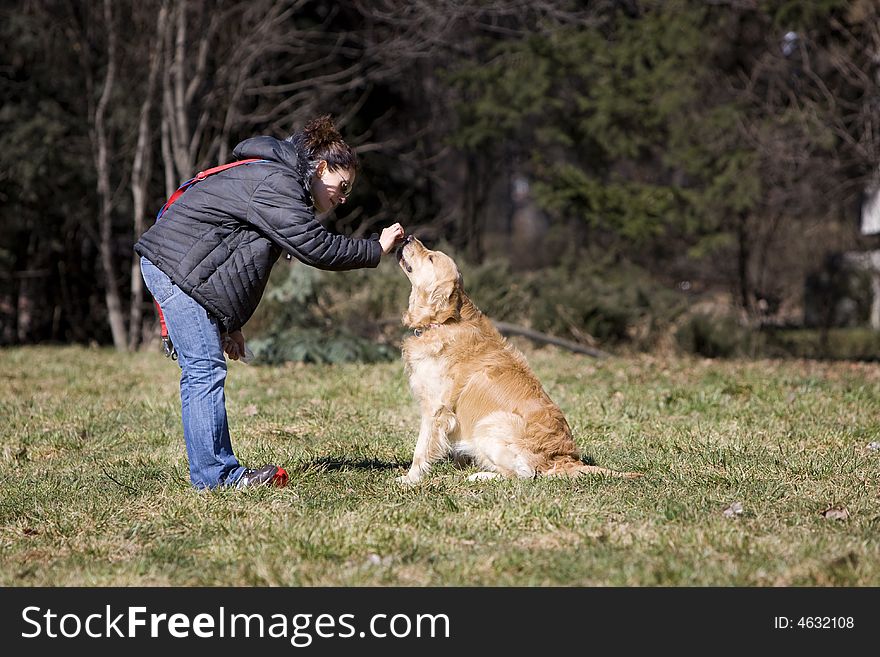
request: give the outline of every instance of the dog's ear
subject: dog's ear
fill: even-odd
[[[453,319],[459,319],[462,302],[461,291],[457,281],[443,281],[426,291],[415,288],[411,291],[408,309],[402,316],[402,320],[405,325],[411,327],[422,327],[431,324],[441,324]]]
[[[460,319],[461,302],[462,304],[459,280],[440,281],[430,292],[429,302],[434,312],[435,317],[433,321],[439,324],[441,324],[452,319]]]

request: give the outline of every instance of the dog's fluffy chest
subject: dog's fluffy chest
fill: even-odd
[[[441,353],[437,353],[432,350],[416,348],[406,348],[405,355],[406,369],[411,387],[418,400],[431,406],[447,404],[452,385],[452,381],[449,375],[446,359]]]

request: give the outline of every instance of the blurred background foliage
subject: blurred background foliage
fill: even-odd
[[[96,341],[124,349],[155,348],[155,319],[133,263],[132,244],[173,189],[195,172],[227,160],[236,142],[258,133],[284,137],[318,114],[329,112],[360,155],[363,168],[350,201],[324,220],[334,230],[361,238],[399,219],[409,231],[458,259],[471,298],[495,319],[609,350],[679,349],[716,357],[744,356],[875,357],[876,274],[846,255],[877,250],[877,237],[859,230],[862,207],[880,186],[880,58],[880,8],[870,0],[712,0],[487,1],[423,0],[330,3],[320,0],[73,2],[11,0],[0,11],[4,67],[0,71],[0,344]],[[394,358],[403,332],[399,322],[409,290],[390,259],[377,270],[333,274],[280,262],[258,314],[245,329],[261,359],[325,362]]]

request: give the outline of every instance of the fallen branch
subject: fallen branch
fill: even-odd
[[[598,358],[604,358],[609,357],[609,354],[598,349],[588,347],[578,343],[549,335],[523,327],[503,322],[495,321],[494,324],[499,331],[504,335],[518,335],[539,343],[550,344],[575,352]]]

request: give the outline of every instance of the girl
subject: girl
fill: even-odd
[[[378,266],[381,256],[390,252],[405,234],[398,222],[369,239],[354,239],[329,232],[315,217],[347,201],[358,171],[358,159],[326,115],[310,122],[302,130],[283,141],[265,135],[245,140],[234,149],[235,158],[258,160],[219,172],[191,186],[135,244],[145,283],[160,307],[181,368],[180,392],[183,427],[192,484],[196,489],[286,483],[288,475],[274,463],[255,470],[242,467],[233,453],[228,429],[224,390],[227,368],[224,352],[235,361],[246,353],[241,329],[258,305],[274,264],[283,252],[315,268],[341,270]]]

